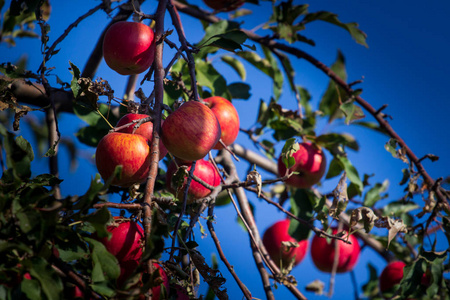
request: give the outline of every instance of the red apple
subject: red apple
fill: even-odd
[[[400,283],[404,275],[403,271],[406,264],[402,261],[395,261],[390,263],[385,267],[380,276],[379,281],[380,290],[382,293],[389,292],[394,292],[393,287]],[[428,273],[424,273],[421,280],[421,284],[425,286],[429,286],[430,282],[429,281],[430,277],[429,277]]]
[[[118,259],[119,263],[129,261],[140,261],[142,254],[142,249],[144,238],[143,228],[136,222],[119,217],[114,217],[115,220],[113,224],[107,227],[107,229],[111,234],[110,240],[106,237],[98,240],[104,244],[106,249]]]
[[[358,260],[360,252],[360,246],[356,237],[352,235],[349,237],[350,245],[342,241],[333,239],[328,243],[326,238],[315,235],[312,241],[310,250],[312,259],[316,267],[321,271],[331,273],[334,261],[336,243],[338,243],[339,253],[337,269],[337,273],[344,273],[352,270],[356,264]],[[333,235],[337,233],[337,230],[335,227],[332,231]]]
[[[146,181],[150,166],[150,152],[149,141],[141,135],[114,132],[108,134],[101,139],[97,147],[95,156],[97,169],[104,180],[106,180],[112,176],[117,165],[122,165],[122,170],[120,179],[114,178],[111,184],[123,187],[127,187],[137,183],[141,183]]]
[[[162,140],[165,146],[170,153],[179,158],[186,161],[192,161],[202,159],[216,145],[220,138],[221,134],[221,128],[216,116],[206,105],[196,101],[190,101],[185,103],[167,117],[165,121],[162,125]]]
[[[279,266],[287,267],[294,259],[294,266],[298,265],[302,261],[306,254],[308,246],[308,241],[306,240],[298,241],[289,235],[288,231],[290,223],[290,219],[285,219],[275,223],[266,230],[263,236],[263,243],[269,254],[272,260]],[[286,249],[282,244],[282,242],[297,242],[299,246],[294,248]]]
[[[145,122],[138,127],[134,132],[134,134],[138,134],[148,139],[149,142],[151,143],[153,135],[153,122]],[[125,115],[120,119],[116,125],[118,127],[125,125],[134,121],[149,117],[149,115],[141,114],[136,114],[130,113]],[[161,140],[159,143],[160,160],[164,158],[168,151],[167,150]],[[116,132],[133,133],[135,123]]]
[[[121,21],[112,25],[107,31],[104,37],[103,44],[103,54],[106,62],[109,67],[122,75],[140,74],[149,68],[154,61],[155,49],[155,39],[153,30],[148,26],[142,23]]]
[[[238,8],[244,4],[245,0],[203,0],[206,5],[215,10],[219,10],[227,12],[234,10]]]
[[[194,172],[194,175],[206,183],[210,185],[215,187],[220,184],[220,176],[216,170],[211,162],[201,159],[202,160],[197,160]],[[171,191],[175,193],[177,189],[179,191],[178,196],[179,199],[183,199],[184,187],[187,182],[187,175],[185,178],[184,183],[182,187],[177,187],[173,185],[177,183],[172,182],[173,175],[177,172],[177,168],[174,161],[169,164],[166,175],[166,180],[167,188]],[[200,183],[192,179],[188,192],[188,198],[191,202],[196,199],[200,199],[208,196],[211,192],[211,190],[205,187]],[[189,172],[192,163],[183,163],[178,166],[186,166]]]
[[[299,149],[292,155],[295,160],[295,164],[289,169],[289,172],[299,172],[299,174],[292,174],[285,182],[286,184],[297,188],[309,188],[320,181],[325,172],[326,166],[326,158],[322,150],[316,146],[309,143],[299,143]],[[278,172],[280,177],[286,176],[286,166],[283,161],[281,155],[278,160]]]
[[[160,273],[159,274],[161,282],[161,284],[154,286],[152,289],[152,299],[156,300],[165,299],[167,298],[163,298],[161,294],[162,294],[161,288],[163,287],[160,285],[163,284],[166,290],[166,294],[164,295],[168,295],[169,289],[169,281],[167,275],[160,265],[156,263],[153,263],[156,269],[155,271]]]
[[[226,99],[219,96],[213,96],[203,100],[216,116],[219,122],[221,129],[221,138],[223,143],[228,146],[232,144],[235,140],[239,132],[239,126],[240,124],[238,112],[230,101]],[[214,149],[223,149],[222,145],[219,141],[214,147]]]

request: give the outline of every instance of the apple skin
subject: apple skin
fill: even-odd
[[[148,139],[149,142],[151,143],[153,135],[153,122],[146,122],[138,126],[140,127],[135,130],[134,134],[138,134]],[[135,120],[138,120],[149,117],[149,115],[143,114],[136,114],[130,113],[125,115],[120,119],[116,125],[118,127],[128,124]],[[160,152],[159,160],[163,159],[168,152],[161,140],[159,143],[159,154]],[[117,132],[133,134],[134,124],[119,130]]]
[[[112,132],[103,137],[100,141],[97,147],[95,156],[97,169],[104,180],[106,180],[112,176],[117,165],[122,165],[121,179],[114,178],[111,184],[123,187],[128,187],[134,184],[144,182],[147,178],[151,162],[150,158],[150,154],[149,140],[140,135],[115,132]]]
[[[240,124],[239,116],[237,111],[231,102],[224,98],[219,96],[213,96],[203,100],[216,116],[219,122],[221,129],[221,138],[223,143],[228,146],[232,144],[235,140],[239,132],[239,128]],[[213,148],[219,150],[224,148],[219,141]]]
[[[280,261],[284,267],[288,266],[291,261],[295,256],[294,266],[298,265],[304,258],[307,252],[308,244],[307,240],[298,241],[289,235],[288,231],[290,224],[290,219],[285,219],[275,223],[266,230],[263,236],[263,243],[269,254],[272,260],[280,267]],[[283,241],[288,242],[297,242],[300,247],[292,248],[288,251],[284,251],[281,244]]]
[[[196,161],[196,167],[195,165],[194,175],[202,180],[206,183],[210,185],[215,187],[219,185],[221,181],[220,176],[216,170],[211,162],[202,159]],[[211,194],[211,190],[210,190],[205,187],[200,183],[192,179],[188,192],[188,203],[192,203],[194,200],[199,199],[206,197]],[[166,179],[167,188],[175,194],[175,187],[172,186],[172,176],[176,173],[177,169],[174,161],[172,161],[167,168]],[[184,187],[187,182],[187,177],[185,177],[184,183],[177,196],[179,199],[183,199]],[[189,171],[191,167],[192,163],[180,163],[177,165],[184,166],[188,166],[187,171]]]
[[[321,149],[309,143],[299,143],[299,149],[292,155],[296,161],[293,167],[289,168],[290,172],[299,172],[301,173],[292,175],[284,182],[288,185],[298,188],[309,188],[320,181],[324,174],[326,169],[326,157]],[[280,155],[278,162],[278,171],[280,178],[286,175],[286,167]]]
[[[203,0],[206,5],[211,8],[215,10],[221,10],[225,12],[228,12],[236,9],[243,5],[245,1],[243,0]]]
[[[337,273],[344,273],[352,270],[358,261],[361,249],[357,239],[354,235],[349,236],[349,241],[353,244],[348,244],[342,241],[333,239],[328,245],[327,240],[328,239],[315,235],[312,240],[310,252],[313,262],[318,269],[323,272],[331,273],[333,265],[335,252],[335,245],[337,241],[339,244],[339,257],[337,269]],[[331,233],[336,234],[337,233],[337,229],[333,228]]]
[[[162,125],[162,141],[169,152],[175,156],[185,161],[193,161],[201,159],[216,145],[220,138],[221,134],[221,128],[216,116],[206,105],[196,101],[190,101],[183,104],[176,110],[168,116]]]
[[[110,68],[122,75],[140,74],[149,68],[154,61],[155,49],[155,38],[153,30],[148,26],[142,23],[121,21],[112,25],[107,31],[104,37],[103,44],[103,53],[105,61]]]
[[[113,225],[108,226],[107,229],[111,234],[111,238],[109,240],[107,237],[98,239],[105,247],[108,251],[116,257],[119,263],[129,261],[137,261],[139,262],[142,256],[142,247],[144,239],[144,233],[142,227],[137,223],[133,221],[124,219],[120,217],[114,217],[115,221]]]
[[[403,261],[395,261],[390,263],[385,267],[380,275],[379,280],[379,285],[381,293],[392,291],[395,285],[399,284],[403,277],[403,270],[406,265]],[[430,282],[430,276],[427,272],[422,275],[421,284],[425,286],[429,286]]]
[[[153,264],[156,269],[155,271],[159,272],[159,276],[160,275],[163,282],[162,282],[166,289],[166,295],[168,294],[169,290],[169,281],[167,275],[160,265],[156,263],[153,263]],[[157,300],[163,299],[161,295],[162,293],[161,289],[162,289],[161,285],[157,285],[159,286],[154,286],[152,289],[152,299]]]

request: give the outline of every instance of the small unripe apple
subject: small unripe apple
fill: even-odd
[[[339,251],[337,269],[337,273],[344,273],[352,270],[358,261],[360,252],[360,246],[357,239],[354,235],[350,235],[349,240],[352,244],[348,244],[340,240],[332,239],[330,243],[328,243],[326,238],[315,235],[311,244],[311,257],[316,267],[321,271],[331,273],[335,257],[336,242],[338,245]],[[334,228],[331,234],[336,234],[338,229]]]
[[[124,219],[120,217],[114,217],[114,223],[106,228],[111,234],[110,240],[106,237],[98,240],[104,244],[106,249],[117,258],[119,262],[135,261],[139,262],[142,256],[142,249],[144,238],[144,233],[142,227],[137,223],[133,221]]]
[[[403,277],[404,273],[404,267],[407,265],[402,261],[395,261],[390,263],[385,267],[380,275],[379,280],[379,285],[381,293],[390,292],[394,292],[393,287],[400,283]],[[421,280],[421,285],[427,286],[431,283],[429,281],[430,277],[429,273],[424,273]]]
[[[309,188],[320,181],[326,170],[326,158],[321,148],[318,147],[309,143],[299,143],[299,149],[292,156],[295,160],[295,164],[289,168],[289,173],[294,172],[299,172],[299,174],[292,174],[285,182],[286,184],[297,188]],[[283,161],[281,155],[278,160],[278,172],[280,177],[286,176],[286,166]]]
[[[141,124],[135,131],[134,128],[135,124],[130,125],[117,131],[118,132],[128,133],[132,134],[134,129],[134,133],[134,134],[138,134],[148,139],[149,142],[151,143],[153,135],[153,123],[150,121]],[[128,124],[134,121],[149,117],[150,115],[129,113],[125,115],[120,119],[116,125],[116,127],[120,127],[124,125]],[[161,161],[168,152],[161,140],[159,143],[159,150],[160,155],[159,157]]]
[[[168,116],[162,125],[162,141],[169,152],[173,155],[185,161],[192,161],[202,159],[216,145],[220,138],[221,134],[221,128],[216,116],[206,105],[196,101],[190,101],[183,104],[176,110]]]
[[[155,38],[153,30],[148,26],[144,24],[136,22],[131,22],[121,21],[112,25],[107,31],[104,37],[103,44],[103,53],[105,61],[110,68],[122,75],[140,74],[149,68],[154,61],[155,49]]]
[[[222,97],[218,96],[213,96],[203,100],[216,116],[219,122],[221,129],[221,139],[224,144],[228,146],[232,144],[235,140],[239,132],[239,128],[240,122],[238,112],[230,101]],[[213,148],[219,150],[224,148],[219,141]]]
[[[211,162],[201,159],[196,161],[195,169],[193,174],[204,182],[211,186],[215,187],[220,184],[220,175],[216,170]],[[185,177],[184,182],[182,186],[175,186],[176,182],[173,182],[173,175],[177,172],[177,168],[175,162],[173,161],[169,164],[166,175],[166,180],[167,188],[175,194],[178,189],[178,193],[177,197],[182,200],[183,198],[185,186],[187,182],[187,176]],[[204,186],[200,183],[192,179],[188,192],[188,198],[190,203],[194,200],[203,198],[208,196],[212,191]],[[180,163],[177,165],[187,167],[186,170],[188,173],[191,168],[192,163]]]
[[[203,0],[206,5],[215,10],[221,10],[227,12],[234,10],[238,8],[243,5],[245,1],[243,0]]]
[[[144,182],[147,178],[150,166],[150,152],[149,141],[141,135],[113,132],[103,137],[100,141],[97,147],[95,156],[97,169],[104,180],[109,179],[114,173],[115,167],[122,164],[122,170],[120,179],[114,178],[111,184],[123,187],[128,187],[134,184]]]
[[[281,263],[283,267],[287,267],[294,259],[293,265],[296,266],[302,261],[306,254],[308,246],[308,241],[306,240],[298,241],[289,235],[288,231],[290,224],[290,219],[285,219],[275,223],[266,230],[263,236],[263,243],[269,254],[272,260],[280,267]],[[294,247],[288,248],[282,244],[284,242],[293,242],[298,243],[298,247]]]

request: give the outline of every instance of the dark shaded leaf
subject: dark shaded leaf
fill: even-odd
[[[300,219],[308,221],[313,217],[313,208],[312,203],[318,202],[318,198],[312,191],[305,189],[297,189],[294,195],[290,199],[291,208],[291,212]],[[296,239],[297,241],[306,240],[308,237],[311,230],[308,226],[302,224],[295,219],[291,219],[289,229],[288,231],[289,235]]]
[[[308,13],[301,22],[304,24],[318,20],[324,21],[338,26],[348,31],[352,37],[357,43],[362,45],[368,47],[366,41],[367,35],[357,27],[359,27],[358,23],[351,22],[353,23],[342,23],[338,18],[336,14],[324,11],[320,11],[313,13]]]
[[[239,82],[235,82],[237,83],[232,83],[228,85],[228,90],[229,90],[231,94],[233,99],[241,99],[248,100],[251,96],[250,91],[251,87],[247,84]]]
[[[387,195],[382,196],[381,193],[385,192],[388,188],[389,184],[389,180],[385,180],[382,184],[378,183],[373,186],[370,190],[365,193],[363,205],[368,207],[372,207],[378,201],[386,197]]]
[[[238,60],[233,57],[229,56],[222,56],[221,59],[222,61],[234,69],[239,76],[240,76],[241,80],[245,80],[246,78],[246,71],[244,65]]]

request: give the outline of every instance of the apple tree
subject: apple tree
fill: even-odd
[[[230,0],[179,1],[111,0],[84,2],[77,10],[64,12],[64,18],[70,21],[66,27],[52,20],[62,2],[43,0],[0,1],[2,9],[0,51],[14,51],[17,41],[35,39],[41,46],[27,51],[40,54],[38,67],[29,68],[26,59],[0,62],[1,154],[2,176],[0,182],[0,299],[178,299],[274,299],[283,288],[292,298],[305,299],[316,294],[332,296],[336,277],[353,270],[364,253],[379,255],[389,267],[385,272],[368,262],[363,285],[353,284],[357,300],[361,296],[370,299],[449,299],[448,250],[437,250],[436,243],[446,243],[450,233],[448,178],[431,178],[423,162],[439,160],[431,154],[419,158],[391,125],[389,116],[362,97],[364,83],[347,75],[344,53],[339,50],[336,60],[329,66],[303,50],[302,45],[314,45],[314,39],[303,33],[313,24],[320,21],[343,31],[360,46],[367,46],[366,35],[355,22],[344,22],[335,14],[292,1]],[[365,174],[349,159],[349,151],[358,153],[360,138],[333,127],[344,124],[345,128],[362,127],[385,138],[384,148],[396,159],[403,161],[402,198],[387,200],[388,182],[371,183],[372,174]],[[297,82],[295,62],[301,59],[327,76],[322,98],[315,105],[307,88]],[[217,229],[224,220],[216,216],[217,209],[233,208],[234,231],[244,231],[248,238],[245,244],[224,245]],[[81,190],[71,172],[61,172],[61,155],[94,167],[94,172],[83,171],[83,179],[90,178],[88,188]],[[315,268],[327,274],[330,283],[295,275],[309,251]],[[101,22],[94,23],[101,30],[95,41],[75,36],[76,28],[101,14]],[[262,228],[255,217],[260,206],[269,206],[272,213],[284,216],[270,228]],[[259,100],[251,95],[259,86],[246,80],[247,73],[270,82],[270,93]],[[254,261],[246,261],[253,274],[240,275],[233,260],[241,253],[248,253]],[[88,48],[90,52],[82,61],[74,61],[71,54]],[[211,239],[215,247],[213,259],[200,240]],[[113,77],[127,83],[124,93],[118,92]],[[64,191],[64,180],[77,188],[75,195]],[[251,12],[258,7],[267,12],[265,20]],[[84,125],[73,129],[66,115]],[[257,19],[260,25],[253,29],[245,22]],[[253,125],[246,127],[248,116],[255,115]],[[229,292],[230,283],[239,287],[238,292]],[[103,58],[108,67],[102,68]]]

